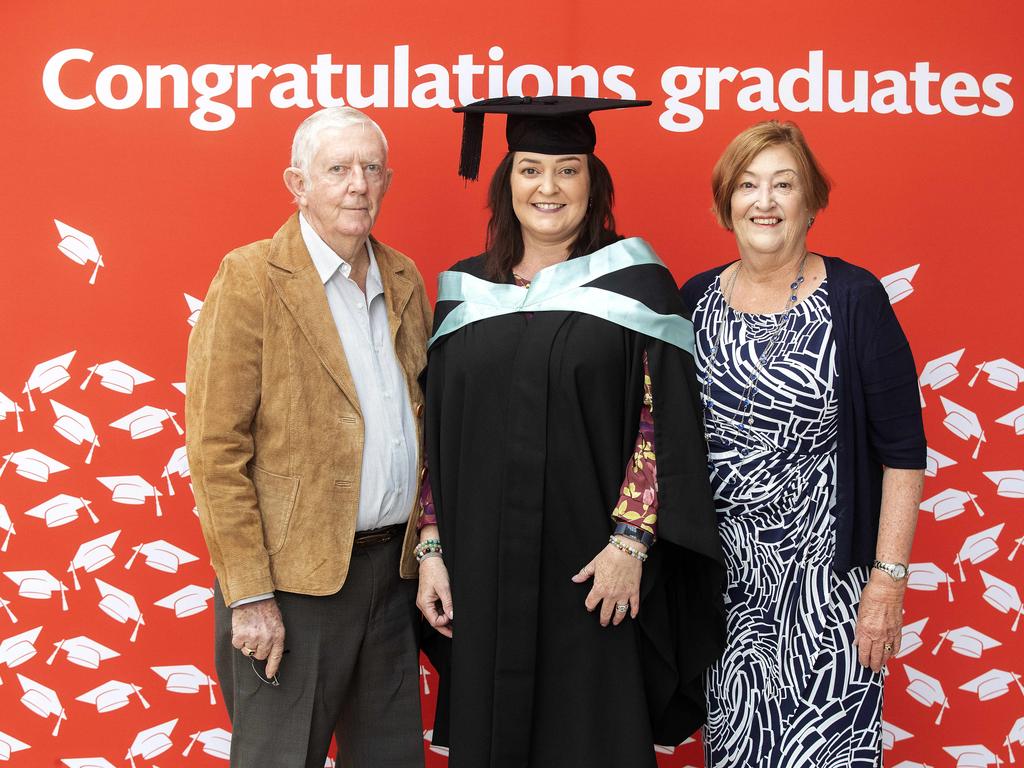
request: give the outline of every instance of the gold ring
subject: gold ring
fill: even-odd
[[[892,653],[893,649],[893,644],[891,643],[885,643],[883,646],[883,651],[886,653]]]
[[[243,655],[250,658],[254,656],[257,650],[249,648],[247,646],[243,646],[242,651]]]

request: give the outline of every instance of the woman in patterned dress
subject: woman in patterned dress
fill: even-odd
[[[704,735],[707,768],[759,766],[841,768],[881,765],[882,666],[899,648],[906,571],[922,489],[926,450],[912,354],[882,286],[869,272],[846,262],[807,251],[807,232],[828,201],[829,183],[795,124],[769,121],[744,130],[727,148],[713,171],[714,210],[721,225],[735,235],[740,260],[691,278],[681,292],[693,319],[711,479],[728,571],[726,651],[705,677],[708,717]]]

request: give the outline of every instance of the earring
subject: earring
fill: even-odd
[[[810,229],[813,224],[815,220],[815,216],[810,216],[807,225],[808,230],[809,229]]]

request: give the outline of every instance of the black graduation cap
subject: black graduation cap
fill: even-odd
[[[488,113],[507,115],[506,134],[509,152],[522,151],[550,154],[591,154],[596,146],[596,131],[589,116],[591,112],[630,107],[649,106],[652,101],[562,96],[526,97],[513,96],[481,100],[452,110],[464,114],[463,133],[459,172],[462,177],[471,180],[477,180],[480,165],[484,117]]]

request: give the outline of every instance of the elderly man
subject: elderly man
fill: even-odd
[[[391,179],[385,136],[372,120],[352,108],[330,108],[311,115],[297,130],[284,180],[300,209],[273,236],[230,252],[221,263],[189,342],[187,373],[187,452],[203,530],[217,578],[216,667],[233,727],[231,765],[246,768],[323,768],[332,733],[338,736],[340,765],[364,768],[422,766],[423,755],[419,701],[415,592],[415,562],[400,563],[403,540],[415,534],[408,522],[416,497],[422,395],[415,381],[424,364],[431,313],[421,277],[411,260],[370,236]]]

